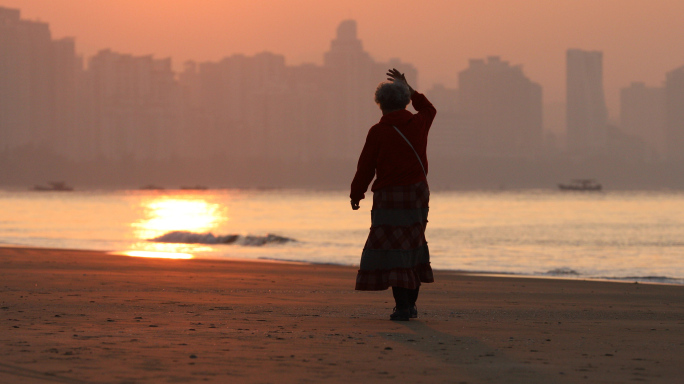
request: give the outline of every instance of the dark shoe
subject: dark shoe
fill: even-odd
[[[397,309],[397,307],[395,307],[393,312],[390,316],[390,320],[397,321],[409,321],[409,320],[411,316],[410,310],[406,308],[404,309]]]
[[[410,313],[410,318],[418,318],[418,314],[417,307],[414,305],[409,309]]]

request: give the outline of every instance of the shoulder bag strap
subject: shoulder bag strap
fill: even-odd
[[[420,164],[424,174],[426,178],[427,176],[427,175],[424,167],[419,155],[410,142],[400,130],[395,126],[392,126],[407,143],[413,151],[415,154]]]

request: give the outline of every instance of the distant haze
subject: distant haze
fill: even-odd
[[[337,1],[299,0],[228,1],[224,0],[0,0],[0,6],[20,8],[24,18],[49,22],[54,38],[72,36],[77,38],[77,49],[88,57],[105,48],[138,55],[153,54],[157,57],[171,57],[177,69],[187,60],[216,60],[235,53],[252,54],[265,51],[283,54],[290,65],[311,62],[320,64],[340,21],[352,18],[359,23],[359,36],[366,50],[379,62],[396,57],[414,65],[419,70],[421,90],[439,82],[452,87],[457,87],[457,73],[468,66],[468,59],[498,55],[515,64],[522,64],[531,79],[543,86],[545,104],[565,101],[565,50],[572,48],[603,51],[605,88],[610,116],[618,116],[619,90],[634,81],[642,81],[650,85],[661,85],[667,72],[684,64],[684,0],[432,0],[420,1],[353,0]]]

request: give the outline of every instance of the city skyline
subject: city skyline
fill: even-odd
[[[253,56],[235,55],[213,62],[186,62],[182,72],[174,71],[171,58],[158,59],[151,55],[136,56],[105,49],[84,60],[76,58],[74,39],[51,40],[49,24],[21,19],[20,10],[3,9],[8,40],[4,49],[19,54],[15,60],[8,60],[3,78],[20,82],[5,88],[7,116],[0,120],[0,132],[5,138],[2,148],[9,150],[28,144],[47,145],[49,149],[75,160],[99,158],[115,160],[127,157],[158,160],[178,156],[189,158],[212,156],[227,150],[235,157],[310,160],[324,158],[354,160],[369,127],[377,120],[378,110],[368,96],[388,67],[398,67],[415,85],[419,74],[413,66],[395,59],[387,63],[375,62],[357,35],[357,23],[351,19],[340,23],[321,66],[311,65],[288,66],[283,55],[265,52]],[[486,60],[471,59],[469,68],[459,73],[460,88],[450,97],[438,97],[435,104],[447,114],[438,116],[436,134],[431,153],[437,157],[472,156],[538,156],[543,148],[542,89],[525,76],[521,65],[512,65],[498,57],[490,57]],[[11,89],[24,89],[29,98],[22,102],[11,96],[18,93]],[[26,114],[42,116],[39,124],[33,124]],[[26,111],[24,115],[11,112],[12,103]],[[21,43],[23,30],[40,32],[26,34],[26,43]],[[29,68],[39,68],[24,75],[19,74]],[[23,121],[28,129],[12,121]],[[10,35],[19,39],[12,44]],[[34,52],[26,57],[20,52]],[[423,91],[431,94],[434,88]]]
[[[172,57],[177,71],[185,60],[212,61],[237,53],[248,55],[269,51],[285,55],[288,66],[309,62],[322,65],[320,54],[327,46],[326,37],[342,19],[356,19],[360,26],[359,35],[376,60],[383,62],[397,56],[417,67],[422,73],[420,88],[427,89],[437,82],[449,87],[456,87],[458,72],[468,67],[469,58],[500,56],[514,63],[523,63],[527,74],[544,87],[545,104],[563,103],[565,96],[564,50],[570,48],[604,51],[606,98],[611,118],[615,120],[619,115],[619,90],[637,80],[651,86],[661,86],[665,80],[664,73],[684,63],[684,51],[676,49],[684,30],[676,15],[684,13],[684,3],[668,0],[650,4],[645,10],[641,1],[555,1],[551,3],[539,0],[491,1],[428,1],[410,12],[408,4],[383,1],[360,5],[356,1],[323,3],[301,0],[284,3],[264,1],[253,7],[231,7],[230,2],[206,1],[200,5],[184,0],[133,2],[129,0],[92,2],[73,0],[68,3],[38,0],[3,0],[0,5],[21,8],[26,18],[49,20],[56,38],[76,36],[79,51],[90,57],[103,48],[139,55],[153,53],[160,57]]]
[[[186,62],[199,62],[204,60],[192,58],[180,60],[173,56],[160,55],[153,51],[141,52],[133,52],[124,48],[121,52],[110,47],[91,48],[84,50],[78,43],[83,39],[79,36],[57,36],[53,33],[54,40],[62,42],[68,46],[83,60],[85,70],[89,62],[89,58],[94,57],[102,51],[114,51],[133,56],[148,56],[171,60],[171,69],[177,74],[181,73],[185,66]],[[632,79],[623,84],[619,84],[614,90],[607,91],[608,86],[604,86],[604,101],[606,105],[607,121],[616,124],[620,124],[620,118],[625,115],[621,109],[621,97],[623,89],[634,83],[642,83],[646,86],[653,87],[663,87],[667,80],[666,73],[680,66],[677,64],[671,68],[667,68],[658,75],[661,79],[654,82],[650,82],[637,78]],[[251,50],[251,53],[245,52],[236,52],[222,56],[218,54],[215,59],[203,61],[219,61],[224,58],[234,55],[257,55],[263,53],[273,54],[283,56],[286,64],[290,66],[309,65],[309,64],[320,65],[325,61],[323,52],[310,52],[309,60],[294,60],[281,52],[265,50]],[[567,103],[567,73],[563,72],[563,86],[562,93],[565,97],[561,100],[548,100],[549,88],[543,82],[538,80],[528,68],[533,66],[537,63],[523,62],[517,62],[517,66],[526,71],[544,90],[543,106],[545,111],[549,110],[553,112],[556,105]],[[457,88],[459,73],[469,67],[465,66],[460,70],[447,75],[453,79],[441,82],[428,80],[417,83],[422,91],[426,91],[435,87]],[[21,12],[22,19],[27,21],[44,23],[52,32],[55,28],[51,20],[33,19],[26,17],[26,12],[22,7]],[[545,112],[545,119],[544,128],[557,134],[562,133],[556,121],[546,122],[547,117]],[[604,71],[603,78],[604,85],[611,76],[611,71]],[[479,57],[503,57],[500,53],[495,52]],[[569,47],[562,52],[564,59],[568,50],[583,50],[578,47]],[[601,52],[604,62],[606,58],[604,50],[589,49],[589,51]],[[416,66],[426,78],[425,73],[430,71]],[[469,65],[474,57],[468,57],[464,63]],[[394,57],[387,61],[396,61],[402,59]],[[373,61],[377,55],[373,54],[368,57]],[[21,0],[9,0],[17,2],[21,3]],[[421,83],[430,83],[429,87]],[[563,60],[564,69],[567,63]],[[516,62],[506,56],[509,61]],[[91,53],[82,53],[87,50]],[[0,2],[0,7],[4,6]]]
[[[185,176],[196,176],[192,166],[206,167],[205,176],[215,181],[217,162],[247,185],[260,185],[255,170],[269,182],[324,182],[314,174],[331,168],[343,173],[352,170],[368,128],[377,121],[381,113],[372,101],[372,92],[388,68],[397,67],[414,85],[423,74],[413,65],[397,59],[376,61],[359,36],[356,20],[343,20],[329,39],[329,48],[321,53],[323,64],[289,65],[284,54],[263,52],[252,55],[235,54],[211,61],[186,61],[181,72],[175,69],[172,59],[103,49],[87,58],[78,55],[75,38],[54,39],[48,23],[26,20],[18,9],[0,8],[1,29],[0,148],[6,168],[29,167],[33,172],[44,173],[56,164],[72,172],[88,163],[90,177],[102,167],[111,167],[118,179],[105,181],[117,183],[165,172],[172,174],[174,161],[187,169]],[[422,90],[439,110],[429,144],[430,157],[441,159],[444,165],[432,168],[442,173],[443,186],[456,175],[451,168],[456,164],[476,176],[477,183],[492,184],[486,173],[501,173],[497,177],[517,183],[515,175],[529,183],[540,182],[539,175],[546,177],[587,166],[581,173],[593,173],[596,164],[613,161],[652,164],[678,160],[679,135],[684,129],[678,116],[668,113],[661,127],[647,122],[648,110],[627,97],[620,101],[634,110],[622,115],[626,129],[608,120],[605,110],[603,52],[567,49],[568,136],[563,132],[544,131],[543,123],[545,90],[521,64],[496,55],[469,59],[469,68],[459,71],[457,89],[438,85]],[[670,106],[682,103],[679,91],[671,86],[661,102]],[[655,129],[664,130],[667,125],[667,134],[649,136]],[[522,167],[510,173],[510,167],[517,163]]]

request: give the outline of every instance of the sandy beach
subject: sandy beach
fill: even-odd
[[[420,317],[409,322],[392,322],[387,319],[393,305],[390,292],[354,292],[355,268],[272,262],[151,259],[109,255],[100,252],[13,248],[0,248],[0,383],[174,383],[197,382],[236,383],[398,382],[405,383],[618,383],[636,382],[679,383],[684,362],[684,286],[483,276],[435,271],[436,283],[423,286],[419,303]]]

